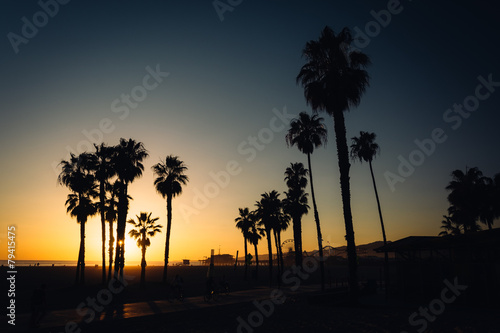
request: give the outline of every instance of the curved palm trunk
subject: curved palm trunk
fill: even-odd
[[[318,243],[319,255],[320,273],[321,277],[321,290],[324,291],[325,287],[324,259],[323,254],[322,236],[320,223],[319,216],[316,203],[313,182],[313,178],[311,164],[310,153],[307,154],[310,180],[311,194],[313,203],[314,215],[316,224],[317,232]]]
[[[254,246],[256,265],[255,278],[257,281],[258,277],[258,272],[259,264],[258,253],[257,244],[254,244]]]
[[[376,198],[381,225],[383,237],[384,247],[387,245],[386,236],[381,209],[378,193],[374,176],[371,160],[370,159],[369,164],[370,170],[372,178],[373,185]],[[389,279],[389,268],[388,255],[387,251],[384,251],[384,270],[385,284],[385,288],[386,296],[388,295]]]
[[[169,256],[169,246],[171,229],[172,213],[171,207],[172,205],[172,195],[170,194],[168,195],[167,196],[167,225],[166,238],[165,251],[164,266],[162,282],[165,284],[167,280],[167,271]]]
[[[111,281],[112,272],[113,260],[113,254],[114,250],[113,246],[114,246],[113,226],[113,221],[109,221],[109,247],[108,251],[109,255],[108,276],[108,282]]]
[[[347,246],[349,273],[349,279],[350,299],[352,303],[357,303],[359,290],[358,283],[357,268],[357,257],[354,232],[350,200],[350,191],[349,172],[350,166],[348,149],[347,145],[344,115],[342,110],[334,110],[334,112],[328,112],[333,115],[333,116],[336,139],[339,169],[340,173],[340,177],[341,193],[343,205],[343,212],[345,223]]]
[[[146,264],[146,258],[145,260],[146,252],[146,248],[144,245],[141,250],[142,254],[141,265],[141,279],[140,284],[141,282],[141,287],[144,287],[145,285]]]
[[[244,250],[245,254],[244,261],[244,278],[246,281],[247,277],[247,271],[248,267],[247,260],[247,252],[248,254],[247,247],[247,240],[244,236]]]
[[[301,220],[299,217],[295,216],[292,218],[293,228],[294,243],[295,257],[295,264],[298,268],[302,266],[302,254],[301,233]]]
[[[102,283],[105,284],[106,282],[106,259],[105,244],[106,240],[105,209],[105,194],[104,183],[101,179],[100,183],[99,196],[100,203],[99,201],[101,220],[101,226],[102,232],[101,236],[102,240]]]
[[[266,232],[268,247],[268,253],[269,271],[270,287],[272,284],[272,269],[273,265],[272,252],[271,238],[272,236],[269,229],[266,228]]]

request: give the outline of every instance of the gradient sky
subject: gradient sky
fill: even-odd
[[[102,141],[114,146],[121,137],[142,141],[151,155],[145,162],[144,176],[130,186],[130,218],[144,210],[166,222],[165,202],[154,190],[151,166],[172,153],[188,164],[190,181],[180,197],[174,199],[170,260],[201,259],[213,249],[232,254],[243,251],[243,236],[233,225],[240,206],[253,208],[261,193],[275,189],[284,193],[283,172],[290,162],[306,162],[306,157],[295,148],[287,148],[284,138],[288,126],[276,119],[276,112],[296,115],[301,111],[310,111],[295,78],[304,62],[300,53],[308,40],[317,39],[325,24],[338,32],[345,26],[365,32],[367,26],[376,29],[371,11],[387,10],[388,1],[243,1],[220,19],[211,1],[69,1],[25,43],[19,44],[17,54],[8,38],[10,32],[21,35],[25,16],[30,23],[41,9],[36,1],[4,1],[0,22],[2,59],[0,89],[2,103],[0,179],[0,260],[8,257],[5,248],[7,225],[17,226],[17,260],[76,260],[79,242],[79,226],[67,213],[64,204],[69,189],[57,185],[57,170],[54,166],[69,153],[85,149],[86,133],[99,140],[98,128],[103,119],[112,130],[102,134]],[[500,171],[500,157],[498,153],[500,87],[479,103],[479,107],[457,126],[456,120],[444,121],[446,111],[475,93],[479,76],[500,82],[497,9],[487,1],[406,1],[400,1],[399,10],[380,31],[372,30],[369,44],[361,48],[372,59],[370,85],[358,108],[346,114],[347,139],[366,131],[375,132],[382,152],[373,163],[389,241],[412,235],[438,235],[441,218],[448,208],[446,187],[452,170],[478,166],[488,177]],[[329,144],[312,155],[317,200],[325,241],[334,246],[346,245],[332,118],[323,113],[329,132]],[[355,162],[351,169],[352,206],[357,245],[382,239],[368,165]],[[398,173],[399,155],[407,159],[417,147],[414,141],[428,139],[435,128],[441,128],[447,137],[402,183],[396,183],[393,192],[385,179],[386,172]],[[148,67],[170,74],[126,115],[112,106],[113,102],[142,84]],[[97,216],[87,222],[87,260],[100,259],[100,224]],[[316,232],[312,212],[303,218],[304,250],[316,249]],[[211,174],[225,170],[229,161],[239,164],[238,173],[230,176],[228,185],[215,187]],[[152,261],[163,260],[164,232],[153,239],[146,258]],[[267,140],[250,162],[248,138],[260,134]],[[133,241],[127,240],[126,260],[139,260],[140,253]],[[199,193],[212,190],[204,202]],[[281,238],[292,238],[291,227]],[[260,253],[267,253],[264,241],[259,248]],[[269,136],[270,125],[276,130]]]

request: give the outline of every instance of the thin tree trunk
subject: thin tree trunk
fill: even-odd
[[[272,270],[273,264],[272,253],[271,238],[272,236],[269,229],[266,229],[267,240],[268,246],[268,255],[269,269],[270,287],[272,284]]]
[[[314,215],[316,224],[318,241],[319,257],[320,270],[321,280],[321,290],[324,291],[325,287],[325,282],[324,261],[323,253],[322,236],[320,223],[319,214],[317,208],[315,197],[314,187],[313,182],[313,176],[312,172],[311,163],[310,153],[307,154],[310,180],[311,194],[313,203]]]
[[[80,249],[81,253],[81,261],[80,280],[80,284],[83,285],[85,284],[85,226],[86,222],[86,218],[80,223],[81,241],[81,245]]]
[[[142,250],[141,270],[141,287],[143,287],[145,286],[145,282],[146,264],[146,258],[145,260],[146,252],[146,248],[144,245],[141,250]]]
[[[254,244],[254,248],[256,260],[256,268],[255,279],[258,280],[258,272],[259,264],[258,253],[257,244]]]
[[[371,160],[369,162],[370,171],[372,178],[373,185],[377,203],[379,216],[381,224],[382,231],[383,237],[384,247],[386,247],[387,243],[385,230],[381,209],[376,183],[374,176]],[[389,279],[389,264],[388,255],[387,251],[384,251],[384,271],[385,283],[385,287],[386,299],[388,295]]]
[[[302,259],[301,238],[301,219],[296,216],[292,218],[293,228],[294,243],[295,257],[295,264],[298,268],[302,266]]]
[[[279,287],[280,281],[280,276],[282,268],[281,265],[279,254],[279,248],[277,232],[274,228],[273,231],[273,232],[275,240],[275,244],[277,256],[277,270],[278,268],[277,275],[277,281]]]
[[[284,264],[282,248],[281,244],[281,234],[282,233],[278,232],[278,239],[279,249],[279,253],[280,263],[282,268],[282,272],[284,272]]]
[[[106,240],[105,209],[105,196],[104,181],[101,180],[100,183],[100,203],[99,201],[100,207],[101,222],[102,234],[101,236],[102,240],[102,280],[103,286],[106,282],[106,257],[105,244]]]
[[[167,227],[166,236],[165,251],[164,266],[162,282],[165,284],[167,280],[167,270],[169,259],[169,246],[171,229],[172,213],[171,207],[172,203],[172,196],[171,194],[167,194]]]
[[[244,236],[244,250],[245,254],[244,263],[244,280],[247,280],[247,271],[248,267],[247,260],[247,252],[248,254],[247,247],[247,240]]]
[[[78,257],[76,273],[75,280],[75,285],[79,285],[80,279],[80,273],[82,257],[81,258],[82,252],[82,245],[84,240],[83,240],[81,232],[80,233],[80,244],[78,253]],[[81,220],[80,223],[82,223]]]
[[[114,275],[115,279],[122,281],[121,278],[123,277],[124,255],[124,239],[127,210],[128,210],[127,183],[121,183],[119,194],[118,208],[117,229],[117,241],[116,246],[115,267],[115,271]]]
[[[114,244],[113,227],[113,220],[109,221],[109,232],[110,236],[109,241],[109,246],[108,253],[109,251],[108,279],[108,283],[111,279],[112,274],[113,258],[113,254],[114,250],[113,248]]]
[[[334,110],[333,115],[338,157],[338,162],[340,174],[341,193],[343,205],[343,212],[345,223],[347,246],[349,273],[349,285],[350,299],[352,303],[357,303],[359,291],[357,269],[358,271],[357,257],[353,224],[350,200],[350,189],[349,172],[350,166],[348,149],[347,145],[344,115],[342,110]]]

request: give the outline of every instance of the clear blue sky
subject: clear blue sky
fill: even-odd
[[[220,245],[223,252],[242,251],[242,238],[233,225],[239,207],[251,207],[263,192],[275,189],[284,192],[283,172],[290,162],[307,160],[294,148],[285,147],[285,131],[275,113],[309,111],[295,78],[304,62],[300,54],[307,40],[317,39],[325,24],[338,32],[345,26],[358,29],[372,37],[364,50],[374,63],[367,69],[372,79],[359,107],[345,115],[348,139],[364,131],[376,132],[381,151],[374,164],[389,240],[395,240],[410,235],[436,235],[447,206],[445,187],[453,169],[477,166],[489,177],[500,171],[500,158],[498,154],[500,87],[480,88],[481,97],[489,93],[458,127],[457,113],[447,114],[447,110],[477,92],[478,76],[500,82],[497,9],[487,1],[401,1],[387,24],[377,24],[371,11],[387,10],[388,1],[244,1],[223,14],[222,22],[211,1],[72,1],[61,6],[46,22],[37,1],[4,1],[0,22],[3,37],[0,47],[2,117],[0,135],[4,149],[0,163],[2,243],[5,239],[5,225],[15,223],[29,243],[43,247],[55,243],[54,229],[74,235],[71,245],[50,245],[56,252],[44,254],[38,259],[63,259],[77,257],[78,226],[65,212],[64,201],[68,190],[57,185],[54,164],[67,157],[68,149],[85,149],[86,134],[113,145],[122,137],[143,141],[150,153],[144,176],[131,186],[131,216],[148,210],[165,222],[164,200],[154,192],[150,167],[168,154],[179,155],[189,167],[190,182],[174,205],[172,259],[199,258]],[[335,246],[345,244],[336,153],[332,119],[324,115],[329,131],[329,144],[314,153],[313,162],[319,208],[325,239]],[[368,166],[354,163],[351,169],[352,204],[357,243],[364,243],[382,239]],[[402,182],[395,183],[393,191],[386,180],[387,172],[398,173],[399,156],[419,158],[414,140],[426,140],[437,127],[448,137]],[[313,249],[316,243],[313,213],[304,218],[304,249]],[[228,161],[238,163],[228,183],[214,188],[212,175],[226,169]],[[97,219],[89,221],[88,242],[98,243],[100,237]],[[152,259],[162,260],[163,234],[153,241]],[[170,74],[157,77],[162,82],[144,78],[157,68]],[[251,148],[251,138],[260,135],[266,141],[259,149]],[[24,27],[24,19],[38,22],[37,34]],[[132,93],[141,101],[127,105],[121,96]],[[20,249],[23,259],[33,259],[33,252]],[[99,249],[89,249],[91,259],[98,259]],[[23,38],[23,33],[35,35],[20,41],[13,34]],[[204,201],[199,194],[207,191],[210,195]],[[282,239],[292,238],[290,230]],[[140,88],[146,83],[152,90]]]

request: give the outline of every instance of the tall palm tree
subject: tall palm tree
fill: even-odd
[[[466,168],[465,174],[462,170],[454,170],[452,173],[452,179],[446,188],[450,192],[448,196],[448,200],[451,206],[448,210],[457,223],[462,224],[463,226],[464,234],[478,230],[477,222],[481,215],[482,199],[483,184],[484,180],[482,172],[476,167],[472,168]]]
[[[301,231],[302,233],[301,222],[302,216],[307,213],[309,209],[307,195],[304,190],[307,185],[307,178],[306,178],[308,171],[304,167],[302,163],[291,163],[290,167],[287,167],[285,171],[285,181],[289,191],[285,192],[286,197],[283,201],[283,205],[285,212],[291,216],[293,225],[293,230],[295,250],[295,264],[300,267],[302,264],[302,242]]]
[[[141,212],[140,215],[136,215],[137,221],[131,219],[127,222],[135,228],[129,231],[129,235],[133,238],[137,240],[137,245],[141,250],[142,257],[141,258],[141,286],[144,287],[145,283],[145,275],[147,263],[146,262],[146,249],[150,246],[151,242],[149,237],[154,237],[156,233],[160,233],[162,226],[154,223],[160,218],[151,218],[152,213]]]
[[[162,281],[166,284],[167,278],[167,269],[169,257],[169,250],[172,216],[172,199],[182,193],[182,185],[185,185],[189,181],[188,176],[184,174],[186,172],[187,168],[183,161],[179,160],[178,156],[170,155],[166,157],[165,162],[161,162],[156,164],[152,167],[154,174],[158,177],[154,180],[154,184],[157,191],[164,198],[166,198],[167,208],[167,225],[165,249],[164,266],[163,277]]]
[[[248,253],[247,246],[248,241],[249,243],[249,238],[250,230],[252,222],[249,210],[246,206],[246,208],[239,208],[239,216],[235,220],[237,228],[241,230],[244,240],[244,245],[245,261],[244,265],[245,269],[244,271],[244,275],[245,281],[247,278],[247,271],[248,267],[247,258]]]
[[[321,226],[315,196],[311,163],[311,155],[314,151],[314,149],[322,145],[325,145],[327,141],[327,131],[326,127],[323,123],[323,118],[313,114],[312,117],[306,112],[301,112],[298,118],[291,121],[289,130],[285,138],[288,146],[296,146],[303,153],[307,155],[308,163],[309,176],[313,206],[317,232],[320,265],[321,285],[323,291],[325,287],[324,266]]]
[[[276,237],[276,241],[279,261],[281,269],[284,270],[284,265],[283,254],[281,244],[282,244],[281,237],[281,233],[287,230],[290,225],[291,216],[286,212],[284,208],[284,203],[282,199],[279,215],[278,218],[277,223],[274,228],[276,233],[275,235]],[[280,277],[281,275],[281,271],[279,275]]]
[[[103,142],[99,145],[94,144],[95,152],[90,155],[92,165],[91,167],[95,175],[95,177],[99,187],[99,200],[98,205],[101,221],[102,251],[102,283],[106,284],[106,254],[105,250],[106,234],[106,188],[110,178],[114,176],[115,172],[111,162],[114,153],[114,149],[105,145]]]
[[[261,200],[256,202],[256,215],[259,221],[258,225],[264,228],[267,240],[268,250],[269,266],[269,270],[270,286],[272,283],[272,270],[273,266],[272,251],[272,231],[274,227],[277,222],[280,211],[281,204],[281,200],[279,198],[279,194],[276,190],[272,190],[272,191],[261,194]]]
[[[265,233],[263,228],[258,227],[257,223],[258,221],[257,214],[255,211],[251,211],[249,215],[250,221],[250,225],[248,237],[249,242],[254,246],[255,258],[256,264],[255,279],[258,279],[258,274],[259,262],[258,251],[257,246],[262,237]]]
[[[380,150],[379,145],[375,142],[376,134],[362,131],[360,131],[360,137],[352,137],[351,156],[354,162],[357,158],[362,163],[363,161],[368,162],[369,166],[378,209],[379,217],[381,225],[384,247],[387,245],[386,235],[377,188],[372,165],[373,160]],[[384,265],[386,284],[386,294],[388,291],[388,278],[389,260],[387,250],[384,253]]]
[[[83,153],[77,156],[71,153],[69,161],[63,160],[59,163],[62,165],[62,170],[58,177],[58,183],[69,188],[73,193],[69,194],[65,203],[68,212],[72,217],[76,217],[77,221],[80,225],[80,243],[75,281],[75,284],[84,284],[85,278],[85,227],[88,217],[95,215],[97,211],[96,205],[91,199],[97,195],[94,175],[92,174],[90,166],[90,158],[87,153]]]
[[[118,179],[118,183],[120,187],[118,194],[117,235],[117,239],[115,261],[115,278],[123,279],[125,233],[128,209],[129,196],[128,193],[128,185],[141,176],[145,167],[142,163],[149,155],[143,144],[132,139],[127,139],[121,138],[118,145],[114,148],[116,152],[113,157],[113,163]]]
[[[340,33],[335,34],[330,27],[325,27],[318,40],[312,40],[307,43],[303,51],[303,55],[307,62],[302,67],[296,79],[304,88],[304,93],[307,103],[312,106],[313,111],[323,110],[333,117],[336,140],[344,218],[345,222],[349,271],[350,298],[352,302],[357,302],[358,293],[357,258],[350,200],[350,194],[349,171],[350,167],[344,116],[344,112],[360,104],[361,97],[369,84],[369,75],[365,69],[370,63],[368,56],[352,47],[353,38],[349,29],[345,27]]]

